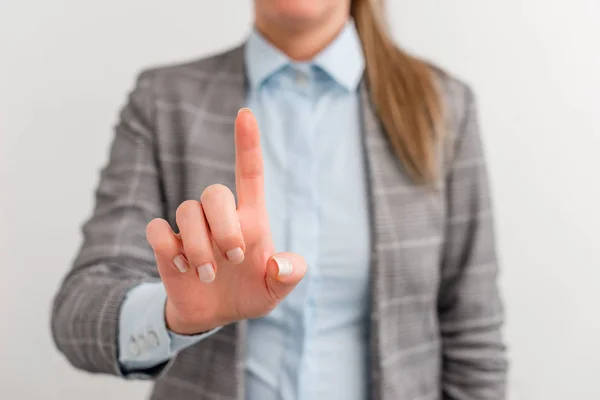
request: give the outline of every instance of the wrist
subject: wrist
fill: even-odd
[[[209,315],[205,315],[199,318],[195,316],[192,318],[185,314],[180,312],[167,298],[165,309],[165,323],[168,330],[176,334],[186,336],[195,336],[212,330],[220,326],[224,325],[224,323],[219,323],[216,318]]]

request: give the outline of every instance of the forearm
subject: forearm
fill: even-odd
[[[443,352],[443,376],[445,400],[504,400],[507,366],[502,331],[504,312],[498,285],[498,272],[493,231],[493,222],[489,205],[483,205],[482,199],[477,201],[480,206],[477,211],[472,212],[470,218],[455,218],[449,221],[446,260],[438,303]]]
[[[88,372],[122,375],[118,361],[118,335],[119,314],[123,301],[130,290],[141,283],[156,280],[150,276],[126,276],[120,268],[103,264],[73,270],[67,277],[54,300],[52,319],[52,334],[57,347],[74,366]]]
[[[481,321],[459,328],[452,334],[446,332],[443,339],[444,357],[443,379],[444,385],[444,400],[503,400],[506,396],[506,383],[507,365],[505,355],[505,349],[500,331],[501,324],[499,320],[490,319],[489,321]]]
[[[117,336],[120,310],[127,293],[134,287],[144,282],[158,281],[158,277],[153,253],[145,239],[145,226],[151,219],[164,214],[157,165],[153,152],[154,138],[152,123],[152,80],[150,74],[145,73],[140,75],[137,83],[121,113],[112,144],[107,165],[103,168],[96,192],[96,203],[94,213],[83,226],[84,240],[72,269],[64,280],[55,298],[52,319],[52,333],[58,348],[74,366],[91,372],[121,374],[118,362]]]

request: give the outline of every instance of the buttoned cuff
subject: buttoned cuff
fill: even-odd
[[[135,287],[128,293],[120,311],[119,332],[119,362],[125,373],[139,372],[150,369],[168,361],[180,351],[196,343],[218,331],[219,327],[200,335],[186,336],[175,334],[167,329],[164,317],[164,309],[167,296],[162,282],[144,283]]]

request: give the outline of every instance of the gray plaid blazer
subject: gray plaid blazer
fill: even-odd
[[[373,242],[371,276],[370,398],[376,400],[473,400],[504,399],[506,367],[501,331],[503,312],[496,281],[497,273],[492,217],[473,95],[468,87],[436,69],[436,73],[447,111],[447,147],[450,151],[440,151],[441,177],[437,191],[413,185],[394,155],[369,100],[364,83],[361,87],[363,132],[369,184]],[[53,303],[52,332],[57,347],[75,367],[94,373],[123,375],[118,362],[118,333],[119,311],[126,293],[137,284],[158,280],[153,253],[145,238],[145,226],[154,217],[166,218],[175,228],[175,210],[185,199],[198,199],[205,186],[219,182],[234,190],[234,118],[245,101],[246,81],[242,46],[198,61],[143,71],[122,112],[107,165],[102,171],[96,194],[95,212],[83,227],[84,242]],[[246,323],[242,320],[178,354],[173,360],[146,373],[129,377],[155,380],[152,400],[244,399]]]

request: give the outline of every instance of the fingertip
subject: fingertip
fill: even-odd
[[[236,129],[243,129],[239,132],[253,132],[257,130],[258,126],[256,119],[252,111],[248,108],[241,108],[238,113],[236,120]]]
[[[159,218],[155,218],[147,224],[146,231],[146,236],[147,240],[152,247],[156,250],[156,247],[160,247],[165,242],[169,242],[169,236],[174,234],[168,222],[163,219]]]
[[[160,218],[155,218],[149,222],[146,227],[146,233],[147,237],[153,235],[160,226],[161,225],[163,220]]]

